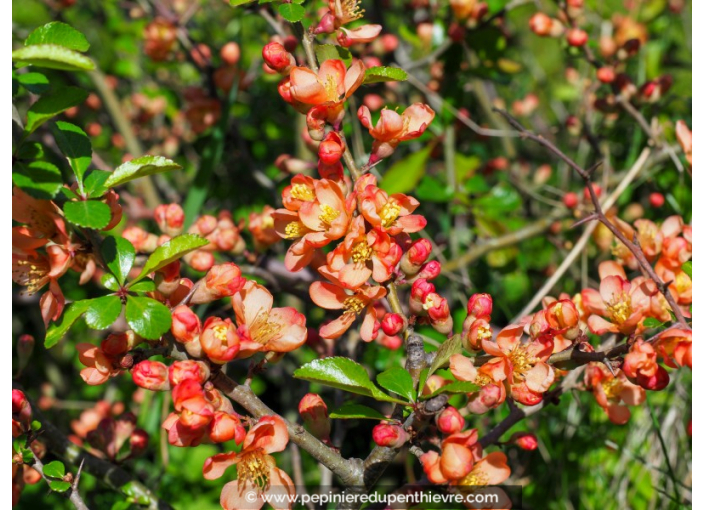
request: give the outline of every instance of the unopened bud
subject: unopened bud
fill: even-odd
[[[194,380],[201,384],[205,383],[210,376],[210,371],[206,363],[199,361],[191,360],[175,361],[168,369],[168,376],[170,384],[174,387],[186,380]]]
[[[530,433],[526,432],[518,432],[513,434],[507,442],[511,444],[514,444],[522,449],[531,451],[538,448],[538,440],[535,434]]]
[[[569,45],[576,47],[580,47],[585,45],[588,40],[588,36],[587,32],[581,29],[577,28],[572,28],[568,30],[566,35],[566,39]]]
[[[213,442],[218,443],[234,440],[238,444],[242,443],[246,434],[245,430],[240,420],[237,416],[220,411],[214,413],[213,418],[209,425],[208,435]]]
[[[301,400],[298,407],[299,413],[303,419],[309,432],[317,438],[321,440],[329,440],[329,436],[331,427],[330,421],[328,417],[327,407],[325,403],[319,395],[312,393],[307,393]]]
[[[455,407],[449,406],[435,417],[436,424],[441,433],[448,435],[460,432],[464,427],[465,421],[459,412]]]
[[[22,334],[18,339],[17,346],[18,366],[18,370],[21,372],[27,364],[33,352],[35,341],[34,336],[27,334]]]
[[[383,422],[374,427],[372,434],[372,438],[377,445],[384,447],[395,448],[399,448],[409,440],[410,436],[405,430],[402,425]]]
[[[296,64],[295,58],[280,43],[274,42],[270,42],[262,49],[262,55],[265,62],[268,67],[282,74],[288,74],[290,71]]]
[[[168,377],[169,368],[161,362],[145,360],[133,366],[131,373],[133,381],[137,386],[153,391],[165,391],[170,389]]]
[[[185,218],[185,214],[181,206],[175,203],[170,204],[162,204],[156,207],[154,211],[154,218],[162,232],[170,236],[178,235],[182,230]]]
[[[477,317],[490,317],[493,309],[493,300],[490,294],[483,293],[478,293],[471,296],[467,304],[467,310],[468,314]]]
[[[318,149],[318,156],[322,162],[328,165],[332,165],[339,162],[345,150],[345,146],[340,137],[335,131],[330,131],[321,142]]]
[[[398,334],[404,330],[406,326],[406,322],[404,318],[399,314],[395,313],[387,313],[383,318],[381,322],[381,328],[386,335],[393,336]]]
[[[213,266],[208,272],[203,281],[199,284],[190,301],[191,303],[196,304],[207,303],[233,295],[240,290],[246,281],[241,275],[241,269],[234,263],[230,262]]]
[[[432,251],[432,244],[426,239],[422,238],[413,242],[413,243],[404,254],[401,260],[400,269],[408,276],[414,276],[419,272],[422,266],[428,259]]]

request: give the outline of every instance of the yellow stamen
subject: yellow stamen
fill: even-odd
[[[266,345],[278,335],[282,328],[281,324],[271,321],[268,313],[262,311],[257,316],[249,328],[251,339],[261,345]]]
[[[223,345],[227,345],[228,341],[227,337],[228,327],[224,325],[219,325],[214,328],[213,333],[216,339],[220,341]]]
[[[401,208],[393,199],[390,199],[382,208],[379,215],[382,221],[382,226],[385,228],[389,228],[396,220],[399,216]]]
[[[356,244],[352,251],[352,259],[354,263],[361,263],[365,262],[371,258],[373,251],[369,246],[365,240],[364,240],[357,244]]]
[[[458,485],[460,486],[484,486],[488,484],[489,479],[488,475],[484,472],[477,469],[473,469],[470,473],[461,480]]]
[[[350,296],[344,300],[343,305],[343,309],[347,311],[347,312],[351,312],[355,314],[359,314],[365,307],[364,301],[358,297],[354,296]]]
[[[533,367],[537,360],[528,353],[525,347],[521,345],[517,345],[509,354],[508,357],[513,366],[514,377],[524,378],[526,372],[530,370]]]
[[[620,295],[612,297],[611,302],[607,306],[607,310],[609,313],[611,318],[616,324],[621,325],[632,315],[631,296],[625,293],[621,293]]]
[[[299,200],[306,201],[312,201],[315,197],[314,192],[308,187],[304,185],[300,184],[294,184],[291,189],[290,195],[294,198]]]
[[[622,387],[622,383],[618,378],[612,377],[611,379],[606,381],[602,382],[602,388],[608,400],[609,399],[616,399],[619,397]]]
[[[243,482],[247,480],[251,482],[259,488],[265,491],[269,486],[269,480],[270,466],[266,459],[266,455],[260,448],[254,451],[246,453],[237,464],[237,470],[238,480]]]
[[[328,205],[321,205],[321,213],[318,217],[319,220],[326,225],[329,226],[331,225],[333,221],[339,217],[341,213]]]
[[[285,228],[285,235],[286,239],[295,239],[300,238],[303,234],[303,226],[301,222],[294,221],[287,224]]]

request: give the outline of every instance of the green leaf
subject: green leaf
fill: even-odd
[[[96,170],[92,170],[88,176],[84,179],[84,193],[91,198],[98,198],[104,195],[107,190],[105,183],[111,174],[111,172]]]
[[[76,225],[88,228],[97,229],[101,229],[109,224],[111,217],[110,207],[105,203],[94,200],[88,200],[86,201],[78,201],[66,202],[63,209],[66,217],[70,222]]]
[[[431,394],[422,396],[422,398],[426,400],[443,393],[474,393],[480,390],[482,388],[477,385],[471,382],[457,381],[446,385],[440,388]]]
[[[115,276],[120,285],[123,285],[129,272],[133,265],[135,257],[135,249],[131,242],[124,238],[111,236],[105,238],[101,246],[101,254],[105,262],[110,270]]]
[[[502,184],[492,188],[489,194],[483,196],[475,200],[473,204],[474,208],[478,215],[492,217],[490,218],[502,219],[505,215],[518,209],[521,204],[521,198],[516,189],[506,184]]]
[[[85,313],[85,319],[86,323],[91,329],[102,330],[106,329],[114,323],[118,318],[122,310],[122,302],[118,296],[110,295],[90,300],[90,304]]]
[[[61,493],[65,492],[69,489],[71,488],[71,484],[69,482],[56,480],[53,480],[48,483],[51,489],[51,490]]]
[[[383,189],[390,194],[411,192],[416,186],[424,174],[427,160],[434,147],[433,142],[421,150],[413,153],[403,159],[399,160],[386,171],[381,180],[379,187]]]
[[[74,323],[86,310],[90,304],[90,300],[75,301],[67,307],[58,321],[50,325],[47,331],[44,344],[47,349],[51,348],[61,339]]]
[[[326,60],[341,60],[348,67],[352,62],[352,55],[348,49],[337,45],[329,44],[323,44],[316,46],[315,51],[317,59],[320,63],[324,62]]]
[[[385,420],[390,420],[388,418],[378,411],[367,406],[353,403],[345,403],[338,409],[330,413],[329,417],[333,419],[362,419]]]
[[[195,234],[183,234],[173,238],[160,246],[150,255],[141,272],[133,281],[134,282],[141,280],[149,274],[162,268],[174,261],[180,258],[187,253],[206,245],[210,242],[209,241]]]
[[[691,280],[692,276],[692,262],[690,261],[686,261],[681,267],[682,271],[684,271],[690,278]]]
[[[449,360],[452,355],[460,353],[462,348],[461,336],[456,334],[441,344],[437,351],[434,359],[428,371],[426,379],[432,375],[437,370],[445,365]]]
[[[12,52],[12,60],[16,63],[17,67],[22,67],[30,65],[39,67],[69,71],[87,71],[95,69],[95,64],[91,59],[77,52],[58,45],[48,44],[43,44],[24,47]]]
[[[90,45],[85,36],[80,32],[66,23],[54,21],[36,29],[29,35],[25,41],[25,46],[48,44],[52,44],[62,46],[69,49],[84,52],[88,50]]]
[[[256,0],[229,0],[230,5],[234,7],[235,7],[251,3]]]
[[[127,301],[125,315],[126,320],[130,327],[138,335],[148,340],[155,340],[160,338],[171,326],[172,319],[170,309],[163,304],[151,298],[128,296]]]
[[[31,430],[35,431],[35,432],[41,429],[41,422],[40,422],[37,420],[33,420],[31,423]]]
[[[42,96],[38,101],[31,106],[27,114],[27,124],[24,131],[27,135],[33,133],[38,127],[51,118],[68,109],[84,102],[88,95],[85,90],[75,87],[60,87],[50,94]]]
[[[13,183],[31,196],[40,199],[48,200],[53,198],[63,186],[63,182],[61,171],[54,164],[44,161],[33,161],[27,164],[21,163],[16,163],[12,169],[12,179]]]
[[[410,374],[403,368],[397,366],[389,369],[381,373],[377,376],[377,383],[385,389],[404,397],[409,401],[415,401],[415,392],[413,386],[413,380]]]
[[[406,404],[405,402],[386,395],[371,381],[364,367],[348,358],[342,357],[330,357],[322,359],[317,359],[301,367],[294,372],[294,377],[300,379],[319,383],[353,393],[368,396],[380,401],[394,402]]]
[[[115,291],[119,290],[120,286],[117,280],[113,275],[105,272],[101,278],[101,282],[103,286],[110,290]]]
[[[283,17],[288,21],[292,23],[299,22],[304,18],[305,14],[305,9],[300,5],[291,3],[287,4],[283,3],[278,6],[278,10],[282,17]]]
[[[365,76],[363,84],[371,84],[383,82],[402,81],[406,81],[408,77],[406,72],[402,68],[386,67],[380,67],[378,66],[365,69]]]
[[[53,478],[63,478],[65,475],[65,468],[63,463],[59,461],[53,461],[44,465],[43,469],[44,475]]]
[[[67,122],[57,121],[52,127],[52,132],[61,152],[67,157],[76,177],[78,182],[82,185],[85,172],[92,160],[92,148],[90,140],[87,135],[82,129],[75,125]]]
[[[46,76],[37,72],[29,72],[27,73],[17,75],[16,79],[21,85],[29,91],[35,94],[42,94],[50,88],[50,84]]]
[[[146,279],[136,283],[130,286],[130,291],[135,292],[151,292],[156,290],[156,286],[153,280]]]
[[[113,187],[138,178],[164,172],[181,169],[181,166],[170,160],[160,156],[155,156],[147,155],[132,160],[121,165],[112,173],[105,183],[106,188]]]
[[[656,328],[660,327],[664,324],[652,317],[648,317],[643,321],[643,325],[648,328]]]

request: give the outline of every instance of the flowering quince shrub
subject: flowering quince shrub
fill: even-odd
[[[686,56],[679,32],[662,40],[657,53],[648,52],[648,43],[687,8],[682,1],[639,2],[608,4],[613,13],[591,11],[582,0],[561,1],[546,13],[520,2],[482,2],[471,0],[389,2],[212,0],[90,6],[121,30],[112,56],[88,44],[104,38],[70,0],[50,4],[53,21],[17,33],[13,62],[12,269],[16,347],[13,362],[13,505],[128,508],[294,508],[296,496],[333,490],[354,494],[425,489],[470,496],[491,486],[520,486],[532,506],[595,506],[553,483],[558,475],[571,486],[606,494],[599,468],[628,490],[599,506],[650,508],[691,502],[691,421],[692,319],[691,132],[676,103],[685,101],[687,86],[658,71],[669,44]],[[507,85],[526,66],[544,65],[530,47],[568,56],[558,94],[529,93],[506,108],[506,100],[533,84]],[[516,508],[511,491],[502,491],[501,508]],[[661,453],[646,460],[642,443]],[[468,499],[463,508],[486,508]]]

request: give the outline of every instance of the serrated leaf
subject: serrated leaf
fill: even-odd
[[[397,366],[389,369],[381,373],[377,376],[377,383],[383,388],[404,397],[409,401],[415,401],[415,392],[413,386],[413,380],[410,374],[403,368]]]
[[[71,484],[69,482],[57,480],[53,480],[49,482],[49,486],[53,491],[61,493],[65,492],[69,489],[71,488]]]
[[[88,200],[84,201],[73,201],[65,203],[63,208],[66,219],[70,222],[76,225],[88,228],[97,229],[101,229],[109,224],[111,217],[111,211],[109,206],[105,203],[94,200]]]
[[[329,417],[333,419],[362,419],[385,420],[390,420],[388,418],[378,411],[367,406],[353,403],[345,403],[338,409],[330,413]]]
[[[429,395],[423,395],[422,398],[426,400],[443,393],[474,393],[480,390],[482,388],[477,385],[471,382],[460,381],[456,381],[446,385],[440,388],[431,394]]]
[[[46,76],[37,72],[27,72],[29,73],[19,74],[16,78],[19,84],[20,84],[29,91],[35,94],[43,94],[50,88],[50,84]]]
[[[383,82],[400,81],[406,81],[408,77],[407,73],[403,69],[399,68],[389,67],[378,66],[374,67],[368,68],[365,71],[365,76],[363,84],[371,84]]]
[[[172,321],[170,309],[163,304],[153,299],[146,297],[142,297],[128,296],[125,312],[125,318],[131,329],[140,336],[148,340],[155,340],[160,338],[171,326]]]
[[[90,328],[98,330],[104,330],[113,324],[118,318],[122,310],[122,303],[119,297],[114,295],[110,295],[92,299],[85,313],[85,319],[86,323]]]
[[[135,292],[151,292],[156,290],[156,284],[151,280],[147,279],[136,283],[130,286],[130,291]]]
[[[690,261],[686,261],[681,267],[682,271],[684,271],[690,278],[691,280],[692,276],[692,262]]]
[[[12,169],[12,179],[13,183],[31,196],[40,199],[48,200],[53,198],[63,186],[63,181],[61,172],[57,166],[45,161],[32,161],[27,164],[23,163],[16,163]]]
[[[101,246],[101,254],[106,264],[110,270],[115,276],[120,285],[123,285],[131,268],[132,268],[135,258],[135,249],[131,242],[124,238],[111,236],[105,238]]]
[[[91,162],[92,158],[92,148],[90,140],[87,135],[82,129],[75,125],[67,122],[57,121],[52,127],[52,132],[61,152],[67,157],[76,177],[77,181],[82,184],[84,174]]]
[[[112,173],[105,183],[106,188],[113,187],[138,178],[164,172],[181,169],[182,167],[176,163],[166,158],[159,156],[146,155],[132,160],[121,165]]]
[[[120,285],[117,280],[113,275],[105,272],[101,278],[102,285],[108,289],[113,291],[117,291],[120,287]]]
[[[319,383],[353,393],[368,396],[380,401],[406,403],[383,393],[370,379],[364,367],[348,358],[342,357],[331,357],[315,360],[294,371],[294,377],[300,379]]]
[[[86,38],[82,33],[64,22],[54,21],[32,31],[25,41],[25,46],[48,44],[52,44],[62,46],[69,49],[84,52],[88,50],[90,45]]]
[[[664,324],[652,317],[648,317],[643,321],[643,325],[648,328],[656,328],[660,327]]]
[[[348,49],[337,45],[329,44],[323,44],[316,46],[315,51],[317,59],[321,64],[326,60],[341,60],[348,67],[352,62],[352,55]]]
[[[426,380],[437,370],[447,363],[452,355],[460,353],[462,349],[461,335],[453,335],[453,336],[440,345],[437,351],[434,359],[427,373]]]
[[[68,109],[84,102],[88,95],[85,90],[75,87],[61,87],[48,94],[43,96],[31,106],[27,114],[27,124],[25,128],[25,134],[32,134],[38,127],[51,118]]]
[[[136,282],[144,278],[149,274],[162,268],[186,254],[192,251],[208,244],[209,241],[195,234],[183,234],[173,238],[160,246],[150,255],[141,272],[132,282]]]
[[[43,469],[44,475],[53,478],[63,478],[65,475],[65,468],[63,463],[59,461],[53,461],[44,465]]]
[[[44,344],[47,349],[53,347],[66,333],[77,319],[82,316],[90,304],[90,300],[75,301],[66,307],[62,315],[58,321],[50,325],[47,331]]]
[[[425,173],[427,160],[435,144],[431,143],[421,150],[413,153],[393,164],[384,174],[378,186],[390,194],[411,192],[416,186]]]
[[[96,170],[92,170],[84,180],[84,193],[91,198],[98,198],[104,195],[108,188],[104,185],[111,174],[111,172]]]
[[[95,65],[93,61],[80,53],[58,45],[48,44],[43,44],[24,47],[12,52],[12,60],[16,63],[17,67],[32,66],[69,71],[89,71],[95,69]]]
[[[290,3],[283,3],[278,6],[278,12],[288,21],[292,23],[299,22],[304,18],[305,14],[305,9],[301,5]]]

